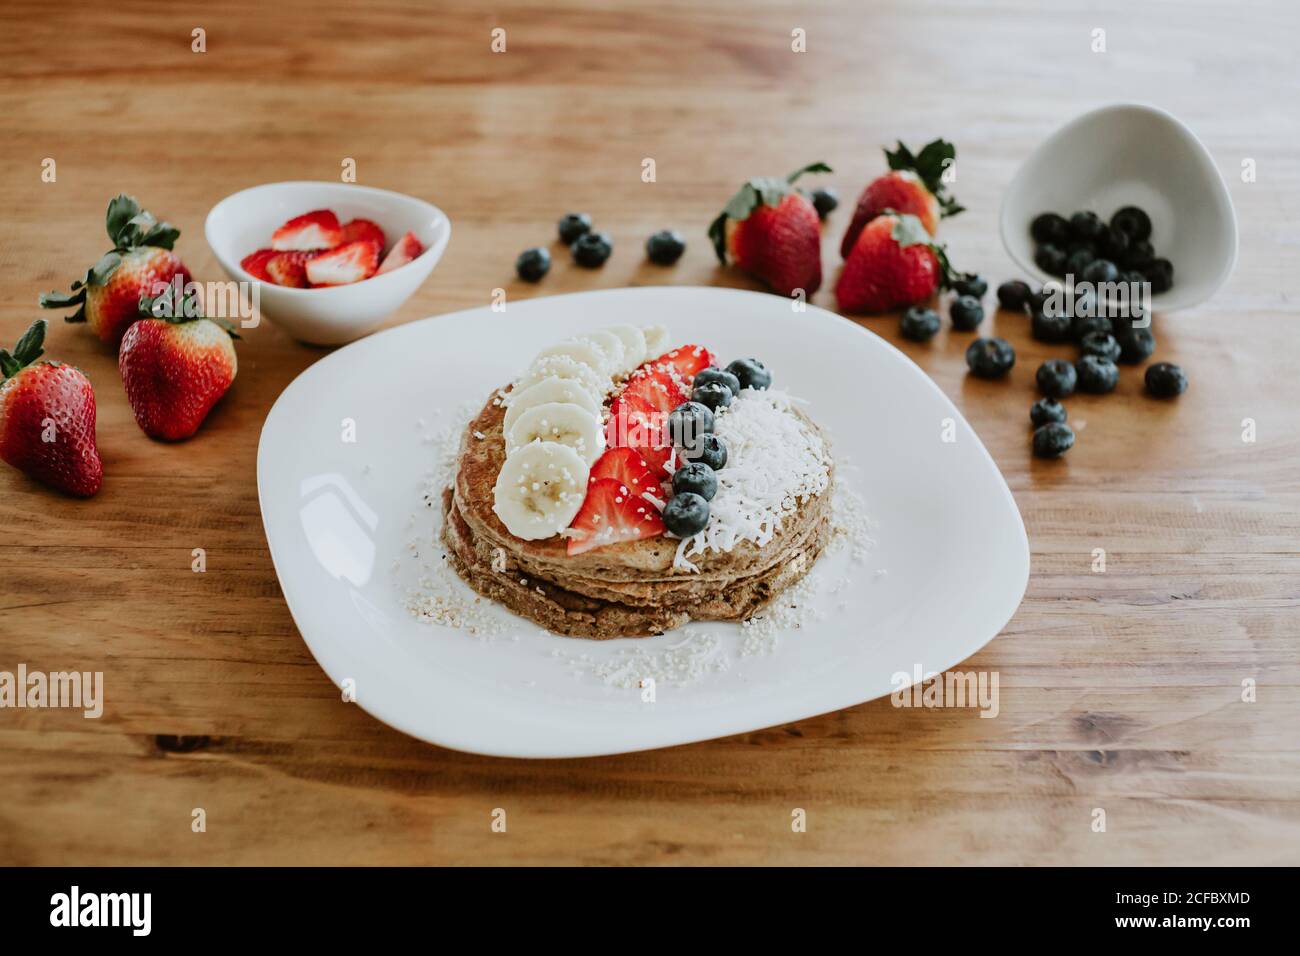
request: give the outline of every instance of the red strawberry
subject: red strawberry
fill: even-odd
[[[927,300],[942,286],[946,288],[955,278],[942,247],[933,243],[919,220],[911,215],[885,215],[872,220],[861,232],[844,266],[835,289],[840,310],[846,312],[880,312],[904,307]]]
[[[237,374],[237,361],[232,339],[236,337],[230,324],[205,318],[172,317],[161,303],[144,302],[141,307],[157,317],[142,318],[128,329],[119,349],[119,369],[132,410],[141,429],[151,437],[168,440],[186,439],[195,433],[215,403],[225,394]]]
[[[264,281],[271,282],[275,281],[267,271],[266,266],[269,260],[280,254],[270,248],[259,250],[245,257],[240,264],[243,269],[255,278]]]
[[[611,405],[611,415],[606,425],[607,443],[610,447],[630,447],[635,449],[652,469],[666,474],[666,464],[672,452],[671,442],[667,435],[666,420],[669,413],[688,398],[689,394],[675,367],[656,368],[647,365],[634,372],[624,389]]]
[[[348,284],[366,279],[375,273],[378,263],[378,250],[371,241],[361,240],[342,245],[311,257],[306,264],[306,278],[314,286],[328,286]]]
[[[271,247],[277,251],[307,251],[333,248],[343,242],[343,231],[334,213],[329,210],[316,210],[291,219],[273,233]]]
[[[716,363],[716,356],[704,347],[697,345],[684,345],[671,350],[646,364],[654,368],[658,368],[666,364],[675,368],[685,384],[689,385],[700,371]]]
[[[819,217],[812,203],[792,185],[804,172],[831,172],[825,163],[816,163],[794,172],[784,179],[768,177],[751,179],[742,186],[710,227],[709,232],[719,259],[725,265],[729,259],[742,269],[762,280],[777,294],[790,296],[800,289],[808,297],[818,290],[822,279],[820,255],[821,230]]]
[[[377,274],[384,274],[408,263],[420,255],[424,250],[424,248],[412,231],[403,235],[389,252],[378,269]]]
[[[592,481],[607,478],[615,479],[635,493],[640,494],[649,492],[657,497],[663,493],[655,472],[638,450],[628,447],[611,447],[606,450],[590,469],[590,477]]]
[[[306,263],[314,253],[302,251],[275,253],[265,264],[265,270],[270,281],[281,286],[304,288],[309,285],[306,273]]]
[[[941,138],[928,144],[915,156],[900,141],[894,151],[884,150],[891,171],[873,180],[860,196],[852,219],[841,245],[841,253],[845,260],[866,223],[888,211],[916,216],[929,234],[935,236],[940,218],[958,214],[964,209],[951,197],[947,195],[943,175],[955,160],[955,147]]]
[[[383,230],[373,221],[357,218],[343,225],[341,242],[344,244],[363,240],[370,241],[376,244],[378,252],[382,252],[387,243]]]
[[[32,325],[18,342],[12,354],[0,348],[0,372],[4,379],[0,387],[0,458],[34,478],[73,496],[91,497],[101,488],[103,472],[95,441],[96,406],[92,385],[79,369],[53,361],[35,361],[41,354],[47,323],[43,318]]]
[[[142,297],[154,296],[178,274],[184,283],[190,281],[190,274],[172,248],[180,232],[166,222],[158,222],[131,197],[121,194],[109,202],[106,218],[107,233],[114,246],[83,277],[72,284],[70,293],[49,292],[41,295],[39,304],[47,309],[80,306],[73,315],[65,317],[68,322],[86,322],[102,341],[116,343],[129,325],[139,317],[139,303]]]
[[[663,534],[664,524],[657,508],[639,495],[632,493],[625,484],[614,478],[600,478],[590,483],[582,506],[571,525],[572,534],[567,542],[567,554],[575,555],[616,543],[646,538]]]
[[[619,397],[625,401],[632,399],[645,409],[665,416],[690,397],[675,366],[667,368],[657,368],[652,365],[642,367],[632,374]]]

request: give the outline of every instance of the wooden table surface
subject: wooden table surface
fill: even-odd
[[[115,355],[82,329],[53,322],[47,352],[84,368],[96,387],[105,482],[97,499],[73,502],[0,467],[0,670],[104,670],[108,704],[99,721],[65,710],[0,710],[0,863],[650,863],[1300,863],[1300,479],[1297,416],[1300,81],[1293,50],[1300,12],[1289,3],[1079,4],[755,3],[502,3],[491,12],[465,4],[238,3],[99,6],[11,1],[0,10],[0,339],[10,344],[35,316],[38,292],[63,286],[104,252],[103,207],[122,190],[183,229],[178,251],[201,279],[223,277],[201,231],[208,208],[229,193],[265,180],[337,178],[344,158],[355,159],[359,182],[424,196],[445,208],[455,227],[445,260],[391,322],[485,304],[499,285],[513,298],[652,283],[756,286],[718,268],[703,233],[740,180],[825,159],[845,203],[882,168],[881,145],[944,135],[959,144],[957,195],[969,209],[942,231],[957,264],[1000,281],[1015,275],[995,233],[999,199],[1021,159],[1063,119],[1110,100],[1145,100],[1172,110],[1202,137],[1225,176],[1241,225],[1236,273],[1208,305],[1156,319],[1158,357],[1183,364],[1192,387],[1177,403],[1150,401],[1128,368],[1115,395],[1070,402],[1079,443],[1062,463],[1031,459],[1025,422],[1037,362],[1062,351],[1033,343],[1022,318],[986,322],[1020,352],[1009,385],[968,379],[962,357],[969,336],[945,332],[925,347],[900,341],[894,316],[863,321],[914,358],[958,404],[1004,472],[1025,519],[1033,554],[1028,595],[1005,631],[963,667],[1000,673],[1002,711],[894,709],[886,699],[782,727],[653,753],[553,762],[501,760],[450,752],[409,739],[345,703],[306,650],[281,597],[260,521],[254,477],[258,431],[276,395],[325,352],[295,344],[268,322],[244,335],[236,385],[193,441],[156,444],[136,429],[119,383]],[[617,243],[612,261],[593,274],[561,258],[537,288],[513,279],[515,254],[550,239],[557,216],[587,209]],[[640,247],[648,233],[671,225],[689,237],[686,257],[672,271],[646,266]],[[825,233],[826,287],[812,301],[829,307],[847,209],[840,208]],[[207,549],[208,573],[191,573],[193,548]],[[490,832],[495,807],[508,810],[508,833]],[[807,833],[791,832],[792,808],[807,810]],[[489,50],[495,26],[506,28],[506,53]],[[190,831],[194,807],[206,809],[206,833]],[[793,29],[806,30],[807,53],[791,52]],[[641,182],[643,158],[656,160],[657,182]],[[41,181],[44,158],[57,160],[57,182]],[[194,28],[206,30],[207,52],[191,52]],[[1094,28],[1106,30],[1106,53],[1091,52]],[[1106,573],[1092,572],[1094,548],[1107,550]],[[1255,160],[1256,182],[1241,181],[1242,160]],[[1106,832],[1093,832],[1094,808],[1106,810]]]

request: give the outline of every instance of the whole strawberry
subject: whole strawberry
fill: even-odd
[[[872,219],[861,231],[846,260],[835,289],[839,310],[846,312],[884,312],[929,300],[940,287],[946,288],[958,278],[949,265],[943,248],[933,243],[929,234],[915,216],[890,214]]]
[[[4,374],[0,390],[0,458],[34,478],[69,494],[81,497],[93,496],[102,486],[102,466],[96,446],[96,405],[92,385],[78,368],[51,361],[35,361],[42,353],[47,323],[43,318],[34,323],[19,340],[12,353],[0,348],[0,373]]]
[[[812,202],[792,185],[803,174],[809,172],[831,172],[825,163],[815,163],[794,172],[785,178],[765,177],[751,179],[744,184],[710,226],[709,233],[720,261],[725,265],[730,261],[766,283],[777,294],[789,296],[800,290],[810,297],[820,286],[822,278],[820,252],[821,238],[820,219]]]
[[[224,395],[236,377],[237,361],[232,339],[237,337],[228,322],[201,317],[196,310],[171,309],[169,296],[154,300],[144,299],[139,305],[144,316],[127,328],[119,350],[119,369],[130,406],[141,429],[151,437],[167,440],[186,439],[195,433],[217,401]]]
[[[964,209],[951,197],[946,194],[945,172],[955,160],[955,147],[941,138],[928,144],[915,156],[901,141],[894,151],[884,150],[891,172],[878,177],[868,184],[858,201],[854,214],[841,245],[841,255],[845,260],[866,223],[888,211],[916,216],[930,235],[935,235],[940,218],[958,214]]]
[[[100,339],[109,343],[117,343],[127,327],[139,317],[138,309],[141,297],[158,295],[158,286],[171,282],[176,274],[188,283],[190,274],[172,248],[180,232],[166,222],[159,222],[132,197],[120,194],[109,202],[106,218],[106,228],[113,247],[83,277],[72,284],[70,293],[48,292],[39,297],[41,306],[47,308],[79,307],[73,315],[65,317],[68,322],[86,322]]]

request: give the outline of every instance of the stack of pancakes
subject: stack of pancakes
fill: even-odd
[[[674,568],[674,559],[680,540],[664,536],[621,542],[569,557],[564,536],[526,542],[511,535],[493,512],[495,482],[506,456],[502,428],[505,409],[494,396],[465,430],[454,484],[443,493],[443,538],[452,566],[474,590],[555,633],[597,639],[658,634],[692,620],[745,620],[806,574],[827,543],[831,534],[830,491],[803,501],[764,547],[743,540],[730,552],[709,551],[691,557],[699,572]],[[812,431],[817,427],[798,411],[792,410]]]

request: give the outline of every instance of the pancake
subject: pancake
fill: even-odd
[[[562,536],[527,542],[511,535],[494,512],[493,487],[506,455],[502,427],[505,411],[495,394],[465,429],[455,480],[443,495],[443,541],[454,569],[474,590],[555,633],[594,639],[660,634],[693,620],[746,620],[806,574],[831,538],[830,489],[799,502],[763,546],[742,539],[729,551],[709,550],[689,558],[698,570],[684,569],[674,561],[680,540],[664,536],[622,542],[570,556]],[[816,425],[796,408],[789,411],[825,442]]]

